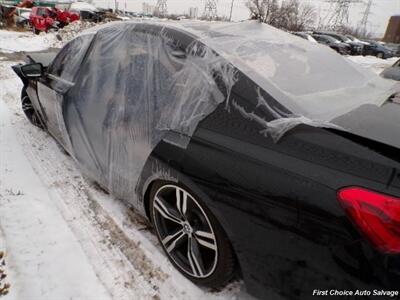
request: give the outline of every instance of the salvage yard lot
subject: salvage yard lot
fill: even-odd
[[[10,67],[22,58],[20,51],[38,51],[61,45],[53,34],[35,36],[30,33],[0,31],[0,233],[2,250],[6,251],[8,281],[11,285],[10,293],[5,299],[219,299],[239,299],[250,298],[242,290],[242,283],[236,280],[220,291],[202,290],[187,280],[175,270],[164,255],[147,223],[126,205],[105,193],[94,184],[84,179],[72,160],[55,142],[48,134],[34,127],[26,120],[20,107],[20,92],[22,84]],[[383,60],[372,57],[355,56],[347,58],[378,74],[397,59]],[[273,294],[273,299],[279,299]]]

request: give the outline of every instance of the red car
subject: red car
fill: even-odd
[[[38,34],[42,31],[46,32],[51,28],[63,27],[71,22],[79,20],[80,16],[77,13],[59,9],[55,8],[51,9],[46,7],[33,7],[30,16],[30,24],[32,28],[34,33]]]
[[[78,13],[69,11],[67,10],[63,10],[56,8],[54,8],[53,11],[56,15],[56,19],[59,23],[58,26],[62,28],[63,27],[71,22],[81,19]]]
[[[46,32],[51,28],[56,26],[55,25],[56,13],[55,13],[50,9],[46,7],[33,7],[29,18],[29,21],[34,33],[38,34],[43,31]]]

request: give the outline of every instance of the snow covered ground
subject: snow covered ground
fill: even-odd
[[[400,57],[395,57],[387,59],[382,59],[372,56],[348,56],[347,58],[354,62],[355,63],[360,65],[365,68],[369,69],[374,72],[378,74],[380,73],[386,68],[393,65],[399,58]]]
[[[22,84],[9,67],[22,58],[18,51],[38,51],[59,44],[54,34],[36,36],[31,33],[23,33],[0,30],[0,250],[6,250],[6,270],[11,288],[5,299],[97,299],[245,299],[250,298],[243,290],[243,282],[233,282],[221,291],[210,291],[199,288],[186,279],[173,268],[163,253],[146,221],[126,205],[101,191],[97,186],[83,178],[75,164],[47,133],[33,126],[26,120],[20,107],[20,92]],[[380,60],[370,57],[348,57],[354,62],[378,72],[396,60]]]
[[[12,31],[0,30],[0,52],[7,53],[22,51],[28,52],[35,51],[40,51],[46,49],[50,46],[56,43],[57,40],[54,33],[46,34],[35,35],[30,32],[20,32]]]

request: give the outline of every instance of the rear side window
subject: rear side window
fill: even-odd
[[[49,67],[48,72],[53,75],[61,78],[68,81],[74,82],[74,78],[93,39],[94,34],[83,35],[76,38],[64,46],[58,54],[52,63]]]

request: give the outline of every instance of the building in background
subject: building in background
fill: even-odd
[[[190,19],[197,19],[198,17],[198,7],[190,7],[189,10],[189,15]]]
[[[383,41],[391,43],[400,43],[400,15],[396,15],[390,17],[388,25],[386,31]]]
[[[153,5],[151,5],[145,2],[143,2],[142,5],[142,11],[144,15],[153,15],[155,10],[155,6]]]

